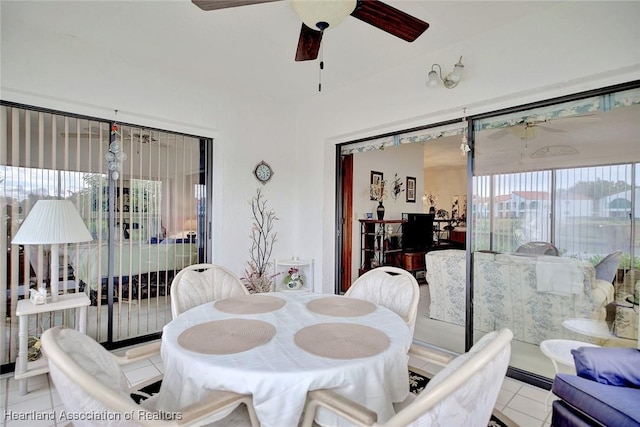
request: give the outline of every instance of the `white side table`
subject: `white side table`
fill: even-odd
[[[45,304],[35,305],[28,299],[18,300],[16,314],[19,319],[19,351],[16,361],[14,377],[16,380],[20,380],[19,387],[19,391],[22,396],[28,392],[27,378],[37,375],[43,374],[49,372],[47,358],[43,356],[37,360],[32,362],[28,362],[28,325],[29,315],[45,314],[68,309],[75,309],[76,322],[75,323],[77,329],[82,333],[86,333],[87,308],[91,304],[88,297],[84,292],[60,295],[57,302],[48,302]]]
[[[559,371],[558,363],[570,367],[575,367],[573,356],[571,350],[581,347],[601,347],[598,345],[577,341],[561,339],[551,339],[540,342],[540,348],[541,352],[550,359],[553,364],[556,375]],[[548,408],[548,401],[552,394],[550,390],[544,405]]]

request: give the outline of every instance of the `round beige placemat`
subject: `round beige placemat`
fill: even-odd
[[[375,311],[376,307],[373,303],[359,299],[340,296],[330,296],[312,300],[306,304],[307,309],[315,313],[324,315],[340,317],[353,317],[366,315]]]
[[[269,342],[275,336],[276,328],[268,322],[249,319],[225,319],[199,324],[191,327],[182,332],[178,338],[178,344],[189,351],[205,354],[231,354],[246,351]]]
[[[280,298],[272,296],[256,294],[252,294],[250,295],[242,295],[216,301],[214,305],[215,308],[223,312],[233,314],[257,314],[275,311],[283,307],[286,303],[286,301]]]
[[[353,359],[373,356],[385,350],[390,344],[390,338],[381,331],[368,326],[346,323],[322,323],[303,328],[295,334],[294,341],[298,347],[314,355],[335,359]]]

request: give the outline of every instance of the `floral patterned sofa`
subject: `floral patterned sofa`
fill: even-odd
[[[596,279],[594,267],[588,262],[572,258],[542,255],[523,255],[476,252],[474,256],[474,328],[483,331],[488,331],[508,327],[514,332],[514,339],[538,345],[542,340],[558,338],[587,340],[587,337],[580,337],[564,328],[562,324],[566,318],[589,318],[597,320],[606,320],[606,305],[614,301],[614,286],[606,281]]]
[[[466,250],[449,249],[428,252],[425,256],[426,275],[430,296],[430,307],[429,318],[447,322],[462,326],[465,326],[466,276]]]
[[[604,321],[606,317],[606,305],[613,301],[614,288],[609,282],[595,279],[595,269],[590,263],[564,257],[537,255],[475,252],[473,256],[474,268],[474,328],[483,331],[492,331],[507,327],[513,331],[514,339],[535,344],[547,339],[557,338],[578,339],[576,335],[563,327],[561,322],[568,318],[590,318]],[[429,251],[425,257],[427,271],[426,276],[431,297],[430,318],[464,326],[465,317],[465,298],[466,252],[462,250]]]

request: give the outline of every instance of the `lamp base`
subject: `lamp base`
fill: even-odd
[[[50,262],[51,272],[50,276],[51,298],[51,302],[58,302],[59,284],[59,244],[51,244],[51,257]]]

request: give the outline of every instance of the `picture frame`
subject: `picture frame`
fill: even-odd
[[[373,171],[372,169],[370,177],[370,200],[376,200],[376,199],[371,192],[371,188],[372,188],[374,184],[377,185],[381,185],[383,181],[383,173],[378,171]]]
[[[407,176],[406,179],[406,202],[411,203],[415,203],[416,201],[416,178]]]

